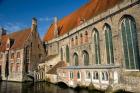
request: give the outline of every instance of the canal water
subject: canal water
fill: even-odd
[[[59,85],[60,86],[52,84],[46,82],[32,83],[27,82],[29,83],[24,83],[8,82],[0,82],[0,93],[102,93],[104,92],[95,91],[91,90],[93,91],[89,91],[86,89],[73,89],[68,87],[64,87],[63,85],[63,87]],[[129,93],[127,92],[115,92],[118,93]]]
[[[78,90],[66,87],[64,88],[65,87],[61,87],[57,85],[50,84],[45,82],[35,83],[23,83],[7,82],[0,82],[0,93],[100,93],[102,92],[94,91],[88,91],[85,89],[76,89]]]

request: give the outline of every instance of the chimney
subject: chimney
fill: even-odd
[[[37,20],[34,16],[34,18],[32,18],[32,25],[31,30],[33,31],[37,31]]]
[[[0,36],[6,35],[6,30],[5,29],[1,27],[0,30]]]
[[[56,39],[58,36],[58,18],[56,17],[54,17],[54,35]]]
[[[0,27],[0,40],[2,36],[5,35],[6,35],[6,30],[4,28]]]

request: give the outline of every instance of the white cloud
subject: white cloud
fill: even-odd
[[[43,18],[39,18],[39,21],[49,21],[53,20],[53,18],[47,17]]]
[[[20,31],[19,30],[27,28],[27,25],[26,25],[22,23],[10,23],[10,22],[6,24],[5,23],[4,27],[7,31],[7,32],[11,33],[10,32]]]

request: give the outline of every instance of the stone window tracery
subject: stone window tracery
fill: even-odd
[[[123,50],[124,54],[125,68],[128,69],[139,69],[139,64],[140,66],[139,59],[139,55],[138,42],[137,35],[136,24],[134,18],[133,18],[130,16],[125,16],[122,21],[121,24],[121,32],[122,38]]]
[[[107,64],[114,64],[114,58],[113,47],[112,36],[111,27],[107,24],[106,23],[104,27],[105,35],[105,40],[106,44],[105,42],[106,46],[106,50],[107,60]]]

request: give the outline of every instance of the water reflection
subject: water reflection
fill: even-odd
[[[92,92],[94,91],[90,92],[88,91],[83,89],[77,90],[79,91],[69,88],[62,88],[58,86],[52,84],[44,83],[46,82],[34,83],[20,83],[6,82],[8,83],[4,82],[1,82],[0,85],[0,93],[100,93],[98,92]]]

